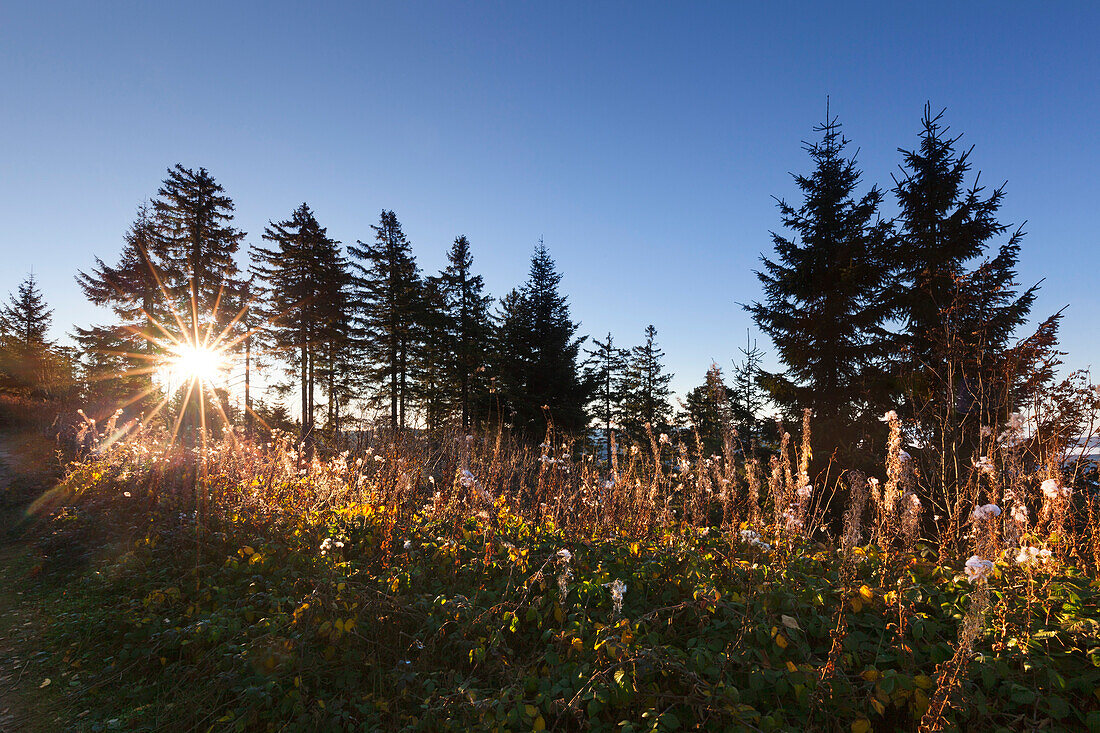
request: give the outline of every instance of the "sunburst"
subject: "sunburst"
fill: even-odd
[[[228,323],[219,315],[226,287],[223,282],[210,313],[200,313],[195,299],[191,297],[188,318],[178,311],[151,259],[145,258],[175,327],[171,328],[143,309],[149,328],[129,327],[130,332],[155,347],[152,352],[118,354],[143,364],[113,377],[143,375],[149,378],[148,386],[118,406],[124,408],[159,393],[161,398],[143,420],[148,423],[158,416],[177,395],[183,394],[177,417],[172,428],[168,448],[179,438],[184,417],[189,411],[197,411],[202,444],[206,442],[208,408],[213,408],[226,426],[232,424],[217,394],[219,390],[229,390],[232,370],[238,366],[237,348],[263,327],[265,322],[242,328],[242,321],[250,311],[252,300],[250,296]],[[245,409],[250,417],[266,427],[265,421],[251,409],[246,396]],[[123,437],[128,428],[123,426],[117,435],[107,437],[107,445]]]

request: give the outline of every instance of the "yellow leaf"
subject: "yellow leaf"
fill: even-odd
[[[640,546],[638,542],[632,542],[629,547],[630,554],[634,555],[638,555],[640,551]]]
[[[251,555],[255,554],[255,550],[250,546],[246,546],[242,547],[242,552],[246,555]]]
[[[340,632],[344,632],[344,624],[343,620],[338,618],[333,624],[336,630]]]
[[[395,592],[399,589],[400,585],[400,578],[395,577],[392,582],[390,587],[393,592]]]
[[[788,660],[786,664],[788,671],[792,673],[797,672],[797,668],[794,663]]]
[[[344,626],[345,631],[349,632],[352,630],[356,623],[355,619],[350,618],[345,621]]]
[[[788,645],[788,642],[785,637],[781,634],[777,634],[775,639],[777,644],[781,649],[785,649]]]
[[[584,649],[584,645],[583,641],[579,638],[574,638],[571,643],[573,649],[579,652]]]
[[[861,677],[865,680],[869,682],[876,682],[879,678],[879,670],[871,668],[873,669],[868,669],[861,673]]]
[[[863,605],[861,600],[858,596],[851,599],[850,604],[851,607],[854,612],[859,613],[862,609]]]
[[[561,608],[559,605],[555,605],[554,610],[554,614],[555,620],[559,623],[563,621],[564,616]]]
[[[52,683],[50,678],[45,678],[41,684],[39,686],[40,689],[48,686]]]
[[[859,590],[860,596],[865,600],[869,602],[874,598],[874,594],[871,588],[866,585],[862,585]]]
[[[931,689],[935,683],[929,675],[920,674],[914,677],[914,683],[920,688],[926,690]]]
[[[528,718],[535,718],[538,713],[537,708],[532,705],[528,704],[523,707]]]
[[[867,733],[871,727],[870,721],[862,718],[853,722],[850,727],[852,733]]]
[[[546,729],[546,724],[544,719],[540,714],[534,722],[533,730],[538,731],[542,731]]]

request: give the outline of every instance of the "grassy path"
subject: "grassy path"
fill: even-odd
[[[46,649],[41,642],[41,632],[51,604],[64,590],[61,586],[42,582],[34,577],[38,563],[32,548],[19,531],[24,516],[20,508],[0,505],[0,733],[61,731],[75,729],[76,723],[62,689],[73,681],[69,672],[61,672],[54,650]],[[0,487],[5,488],[23,479],[23,469],[11,437],[0,434]]]

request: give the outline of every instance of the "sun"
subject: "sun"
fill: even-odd
[[[164,377],[173,390],[178,389],[187,384],[212,385],[222,380],[229,365],[227,356],[223,349],[212,348],[202,345],[195,345],[187,343],[173,344],[169,349],[170,353],[163,366]]]

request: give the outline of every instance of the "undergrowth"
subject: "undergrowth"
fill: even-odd
[[[660,438],[607,467],[553,437],[535,452],[487,438],[462,437],[435,451],[411,441],[381,443],[358,454],[320,460],[288,442],[256,447],[229,436],[206,451],[167,447],[154,435],[134,435],[73,463],[63,485],[36,504],[45,574],[79,555],[88,564],[62,598],[45,633],[52,648],[83,683],[73,691],[92,712],[80,724],[90,730],[302,731],[317,730],[781,730],[1100,729],[1100,584],[1066,560],[1067,529],[1075,526],[1068,492],[1051,497],[1048,520],[1027,525],[1006,542],[1010,517],[983,505],[972,518],[970,559],[943,557],[919,533],[919,502],[908,488],[903,453],[894,445],[882,487],[856,474],[845,475],[846,521],[839,540],[821,525],[822,488],[805,484],[805,462],[778,456],[769,467],[736,465],[732,455],[703,458]]]

